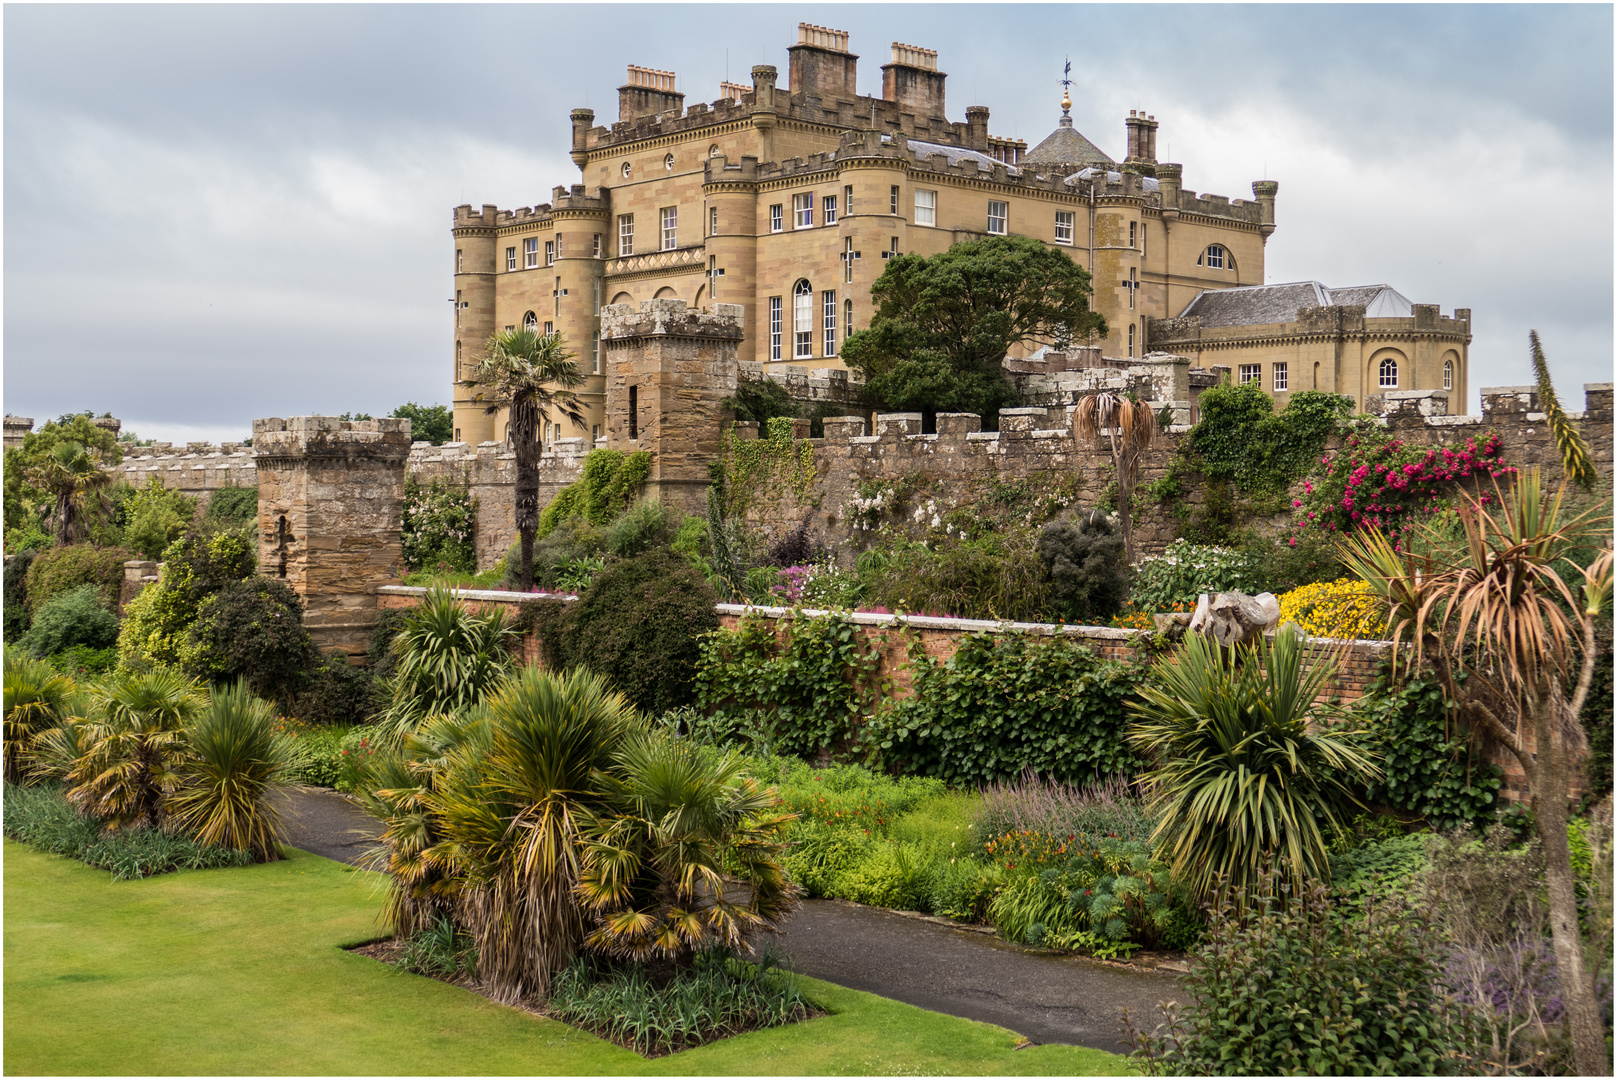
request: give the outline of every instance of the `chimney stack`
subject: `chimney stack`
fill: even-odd
[[[789,91],[794,94],[800,93],[836,99],[850,99],[857,96],[856,70],[858,57],[848,51],[849,32],[800,23],[798,44],[789,48]]]
[[[675,90],[676,73],[629,65],[626,84],[619,87],[620,121],[628,121],[641,117],[661,114],[676,118],[683,114],[683,94]]]
[[[883,99],[897,104],[901,110],[911,112],[918,116],[945,120],[945,74],[937,70],[937,51],[895,42],[891,46],[891,62],[883,67]]]

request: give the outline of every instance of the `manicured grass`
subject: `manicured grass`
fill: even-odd
[[[111,882],[108,874],[7,840],[4,845],[4,1055],[7,1074],[939,1074],[1120,1075],[1129,1070],[1126,1058],[1087,1048],[1046,1046],[1015,1051],[1013,1033],[805,978],[808,995],[834,1014],[802,1025],[756,1032],[652,1061],[562,1024],[501,1007],[461,988],[403,973],[341,948],[379,937],[380,877],[302,852],[281,863],[235,869],[185,871],[140,881]]]

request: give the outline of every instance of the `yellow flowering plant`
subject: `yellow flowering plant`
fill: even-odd
[[[1310,636],[1340,639],[1380,639],[1386,632],[1386,604],[1372,592],[1369,585],[1359,579],[1343,578],[1335,581],[1313,583],[1280,595],[1281,623],[1296,621]]]

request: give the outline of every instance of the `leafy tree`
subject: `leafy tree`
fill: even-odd
[[[409,419],[412,423],[412,438],[417,441],[424,440],[438,446],[451,440],[453,433],[453,417],[450,409],[443,405],[418,405],[412,401],[395,408],[389,416]]]
[[[51,477],[57,444],[67,442],[76,443],[96,466],[112,466],[122,461],[122,453],[112,432],[93,423],[89,416],[80,414],[48,422],[39,431],[27,434],[21,446],[6,452],[4,475],[4,513],[8,547],[16,547],[16,541],[30,536],[54,509],[57,490],[41,488],[37,478]],[[86,507],[92,513],[100,507],[92,504]],[[81,519],[78,523],[88,527],[88,522]]]
[[[1596,626],[1612,597],[1611,519],[1605,504],[1576,515],[1562,512],[1567,483],[1551,498],[1542,493],[1538,469],[1518,474],[1509,492],[1462,497],[1458,511],[1465,541],[1455,549],[1428,527],[1418,528],[1432,542],[1397,550],[1378,528],[1357,531],[1344,541],[1344,562],[1387,599],[1393,641],[1413,643],[1415,663],[1429,658],[1461,724],[1497,744],[1518,759],[1531,794],[1535,825],[1543,851],[1554,948],[1567,1006],[1577,1072],[1593,1076],[1609,1070],[1593,974],[1585,965],[1568,832],[1571,783],[1579,775],[1578,758],[1588,747],[1580,718],[1601,660]],[[1586,558],[1571,558],[1601,544]]]
[[[507,437],[517,459],[514,489],[515,523],[521,542],[521,590],[532,590],[532,548],[539,522],[539,471],[543,434],[552,409],[581,426],[585,420],[572,390],[585,380],[559,334],[544,335],[525,327],[493,334],[485,355],[465,385],[481,389],[490,415],[508,407]]]
[[[202,602],[188,632],[185,671],[215,684],[241,680],[258,696],[273,699],[286,707],[307,682],[318,655],[302,622],[303,605],[299,597],[282,581],[257,575],[226,585]]]
[[[871,289],[876,312],[868,328],[848,335],[841,355],[849,367],[866,377],[866,394],[885,408],[976,412],[993,421],[999,408],[1016,399],[1001,363],[1012,345],[1049,344],[1108,332],[1103,316],[1090,309],[1090,275],[1064,252],[1027,237],[991,237],[957,244],[936,256],[902,255],[892,259]]]
[[[177,541],[164,552],[164,568],[158,582],[143,589],[127,606],[118,641],[121,668],[139,668],[152,664],[180,666],[195,661],[195,647],[188,634],[206,600],[227,586],[248,579],[256,574],[256,550],[250,538],[239,532],[223,532],[205,540],[191,536]]]
[[[169,545],[182,536],[195,514],[196,500],[177,490],[166,488],[158,477],[152,476],[145,486],[135,491],[126,501],[123,511],[127,522],[124,531],[124,545],[150,559],[158,559]]]

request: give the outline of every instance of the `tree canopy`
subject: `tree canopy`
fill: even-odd
[[[440,446],[451,439],[453,432],[453,421],[450,409],[443,405],[419,405],[412,401],[394,409],[390,415],[396,418],[406,418],[412,420],[412,438],[419,441],[424,440]]]
[[[936,256],[897,255],[871,289],[876,311],[869,328],[849,335],[841,353],[846,364],[866,377],[866,393],[881,407],[976,412],[989,419],[1016,397],[1001,364],[1010,347],[1020,344],[1053,344],[1108,332],[1104,318],[1090,308],[1091,276],[1064,252],[1027,237],[991,237],[957,244]]]

